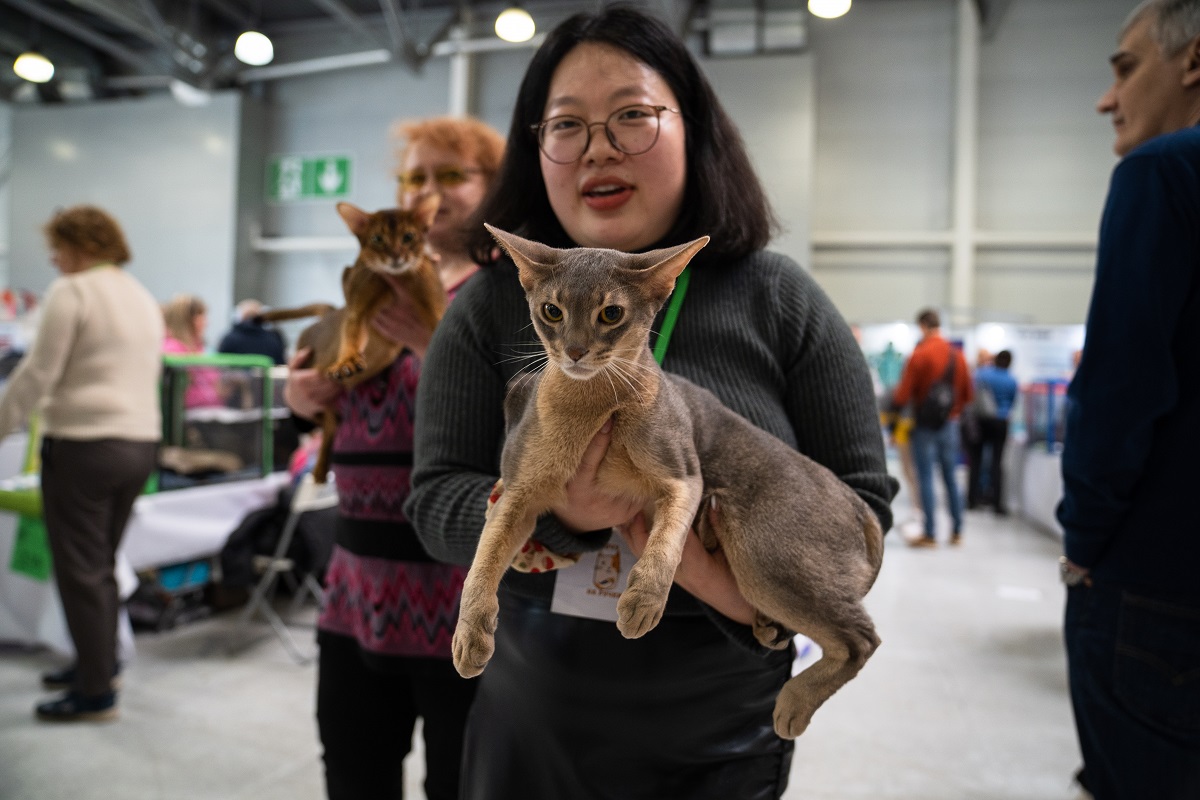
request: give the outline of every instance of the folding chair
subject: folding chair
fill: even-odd
[[[315,576],[310,571],[297,583],[292,574],[296,562],[287,556],[300,516],[305,512],[328,508],[337,505],[338,499],[332,475],[326,484],[315,484],[310,473],[305,473],[293,496],[285,524],[273,554],[256,556],[254,566],[262,574],[239,618],[239,625],[249,624],[256,614],[261,615],[270,625],[293,659],[300,664],[311,662],[315,656],[301,651],[288,627],[288,621],[309,595],[320,605],[323,600],[323,589]],[[274,594],[280,574],[292,582],[293,596],[285,615],[278,614],[273,605]]]

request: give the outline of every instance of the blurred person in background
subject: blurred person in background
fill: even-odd
[[[22,425],[40,407],[42,439],[40,483],[44,521],[52,555],[54,575],[75,653],[75,663],[41,677],[44,688],[67,690],[60,698],[37,705],[36,717],[49,721],[107,721],[117,717],[117,632],[119,601],[114,559],[133,506],[155,466],[161,428],[158,385],[164,322],[157,300],[121,266],[130,260],[130,251],[118,222],[101,208],[76,205],[56,213],[43,227],[53,263],[62,274],[48,287],[33,345],[13,372],[0,399],[0,438]]]
[[[914,348],[893,396],[893,409],[898,412],[911,403],[914,408],[914,426],[911,433],[911,444],[920,490],[924,529],[923,535],[909,539],[909,544],[915,547],[936,547],[934,467],[939,467],[946,492],[946,500],[952,523],[950,543],[957,546],[961,541],[963,522],[963,503],[955,472],[960,450],[960,414],[973,395],[969,370],[962,352],[941,335],[940,315],[934,309],[922,309],[915,318],[923,336]],[[953,396],[952,405],[948,410],[948,416],[935,426],[924,421],[920,409],[935,384],[949,382]]]
[[[968,478],[967,509],[978,509],[986,505],[992,506],[997,514],[1004,515],[1008,514],[1004,493],[1003,458],[1009,431],[1009,420],[1018,392],[1017,382],[1009,372],[1012,361],[1012,352],[1003,350],[978,367],[975,374],[975,398],[969,407],[974,435],[968,440],[965,436],[968,461]]]
[[[235,309],[235,322],[218,343],[217,352],[233,354],[255,354],[267,356],[277,365],[286,363],[285,342],[282,334],[279,330],[264,323],[258,316],[265,310],[261,302],[255,299],[246,299],[239,302]]]

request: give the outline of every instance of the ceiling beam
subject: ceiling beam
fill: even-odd
[[[151,60],[107,36],[95,32],[84,25],[56,11],[46,8],[34,0],[0,0],[3,3],[19,10],[31,17],[117,59],[133,69],[143,72],[161,72],[161,67]]]
[[[220,15],[246,29],[250,29],[257,25],[258,21],[244,10],[228,0],[203,0],[204,4],[208,6]]]
[[[315,5],[339,21],[346,27],[370,43],[378,43],[375,32],[360,19],[355,13],[339,0],[309,0]]]

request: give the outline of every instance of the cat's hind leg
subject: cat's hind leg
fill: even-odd
[[[881,642],[861,601],[819,610],[819,616],[813,614],[810,622],[797,626],[822,649],[822,658],[784,684],[777,699],[774,714],[775,733],[784,738],[793,739],[802,734],[808,726],[815,711],[840,688],[858,673]]]

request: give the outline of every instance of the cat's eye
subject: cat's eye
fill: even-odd
[[[603,308],[599,315],[599,321],[606,324],[613,325],[621,321],[625,312],[622,307],[614,305],[610,305]]]
[[[384,237],[380,234],[373,234],[370,241],[372,245],[382,246],[384,243]]]
[[[545,303],[542,307],[542,312],[543,316],[547,321],[556,323],[561,321],[563,318],[563,314],[560,308],[550,303]]]
[[[409,244],[415,239],[415,235],[411,232],[406,232],[402,237],[402,244]]]

